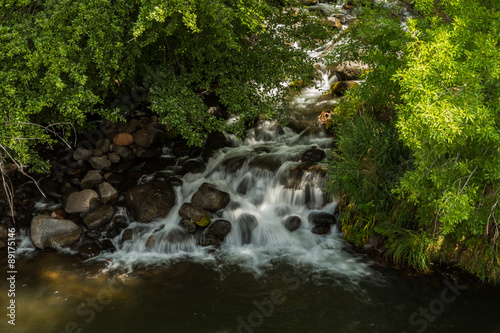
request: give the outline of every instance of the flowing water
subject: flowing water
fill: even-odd
[[[122,243],[121,234],[112,239],[117,251],[84,261],[71,252],[36,252],[26,232],[19,235],[15,292],[16,326],[9,325],[5,305],[0,322],[0,332],[238,332],[500,332],[500,323],[495,316],[500,312],[500,289],[456,280],[449,276],[414,276],[374,262],[351,248],[334,224],[327,235],[313,235],[310,214],[318,212],[335,212],[335,199],[324,197],[325,164],[310,165],[301,161],[301,154],[312,148],[329,149],[333,140],[316,128],[297,133],[270,122],[262,122],[240,141],[231,138],[234,146],[218,150],[209,160],[204,173],[184,175],[182,186],[176,187],[177,202],[167,218],[146,225],[129,220],[127,229],[132,231],[132,239]],[[179,228],[178,210],[182,203],[189,202],[200,185],[207,182],[230,194],[231,203],[215,217],[232,222],[232,230],[219,248],[197,246],[194,238],[182,238],[172,242],[168,235]],[[322,106],[317,100],[336,79],[324,64],[318,63],[321,78],[318,87],[305,88],[291,103],[296,117],[312,123]],[[290,233],[282,222],[291,215],[301,219],[300,229]],[[0,304],[8,304],[9,281],[2,279],[0,283]],[[142,177],[138,182],[146,182],[157,176],[172,174],[175,166],[158,174]],[[7,267],[7,252],[0,252],[0,267]],[[321,5],[324,10],[340,10],[338,6]],[[310,55],[319,56],[328,45]],[[333,104],[336,100],[323,100],[322,104]],[[147,242],[153,234],[156,242]],[[245,228],[252,221],[254,229]]]

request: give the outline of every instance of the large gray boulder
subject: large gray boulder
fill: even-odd
[[[165,217],[170,211],[175,204],[175,193],[172,186],[168,183],[161,181],[155,181],[151,183],[139,185],[132,188],[126,192],[125,200],[131,216],[136,221],[146,223]]]
[[[226,207],[230,201],[230,195],[226,192],[224,192],[218,189],[213,185],[208,183],[203,183],[198,190],[193,196],[191,202],[195,205],[204,209],[210,212],[215,212]]]
[[[71,193],[67,198],[65,202],[64,209],[67,213],[78,213],[87,212],[91,209],[91,205],[99,199],[99,195],[94,190],[88,189],[84,189],[84,190]]]
[[[32,242],[36,247],[41,249],[52,248],[61,248],[69,246],[79,239],[82,233],[82,228],[70,220],[58,219],[40,215],[41,216],[36,216],[32,219],[30,233]]]

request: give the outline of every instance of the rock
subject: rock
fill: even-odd
[[[85,243],[79,246],[76,251],[85,259],[88,259],[96,256],[100,254],[101,250],[101,249],[96,243],[92,242],[93,243]]]
[[[166,182],[158,181],[151,182],[153,183],[139,185],[128,190],[125,197],[127,206],[131,215],[135,221],[146,223],[157,219],[164,218],[175,204],[175,193],[172,186]]]
[[[111,161],[110,161],[105,157],[91,157],[89,160],[89,162],[94,169],[100,170],[109,168],[111,165]]]
[[[291,118],[286,118],[286,127],[288,127],[297,133],[300,133],[306,129],[307,129],[307,125],[295,119]]]
[[[180,207],[179,214],[182,218],[193,222],[202,227],[207,226],[210,222],[210,214],[205,210],[193,204],[189,203],[185,203]]]
[[[121,133],[126,134],[130,134],[135,132],[137,128],[137,122],[135,122],[129,121],[128,123],[120,122],[117,123],[118,127],[118,132]]]
[[[335,215],[325,212],[321,212],[317,213],[311,213],[308,217],[309,221],[314,225],[319,226],[329,226],[337,223],[337,219],[336,219]]]
[[[207,183],[203,183],[198,190],[193,196],[191,202],[195,205],[204,209],[210,212],[215,212],[226,207],[230,201],[230,195],[226,192],[221,191],[211,184]]]
[[[195,160],[187,160],[182,166],[182,170],[184,174],[187,173],[203,173],[206,169],[206,165],[202,162]]]
[[[134,138],[131,133],[122,132],[124,133],[119,133],[115,135],[113,139],[113,143],[118,146],[128,146],[134,143]]]
[[[355,81],[339,81],[332,84],[328,93],[329,95],[342,96],[344,95],[347,90],[354,89],[360,84]]]
[[[116,251],[116,247],[114,245],[111,240],[107,239],[104,239],[101,243],[101,244],[103,251],[110,252],[114,252]]]
[[[194,223],[187,219],[183,219],[179,222],[179,226],[189,233],[192,234],[196,233],[197,229],[197,224]]]
[[[84,189],[84,190],[71,193],[66,200],[64,207],[64,210],[68,213],[76,213],[89,212],[91,205],[99,199],[99,195],[94,190],[88,189]]]
[[[309,6],[316,5],[318,4],[318,0],[301,0],[304,5]]]
[[[230,222],[226,220],[216,220],[209,225],[201,234],[201,238],[200,236],[197,240],[197,244],[204,246],[214,246],[218,245],[223,242],[226,236],[230,233],[232,226]]]
[[[89,189],[93,188],[104,181],[102,176],[98,170],[90,170],[85,176],[80,183],[80,187],[83,189]]]
[[[242,214],[236,221],[239,226],[240,230],[242,245],[251,243],[252,235],[253,230],[257,227],[258,223],[256,217],[250,214]]]
[[[145,148],[151,147],[153,145],[157,142],[158,135],[157,134],[158,130],[153,127],[147,127],[137,131],[134,135],[134,141],[137,145],[137,146]]]
[[[287,229],[292,232],[300,228],[302,221],[301,223],[301,218],[297,215],[291,215],[293,216],[289,216],[285,219],[282,222],[286,229]]]
[[[121,158],[119,154],[115,152],[111,153],[107,156],[107,157],[111,162],[115,164],[120,162]],[[122,146],[116,146],[118,147],[122,147]],[[125,147],[123,147],[123,148],[127,148]]]
[[[96,148],[100,150],[101,152],[105,154],[109,152],[110,150],[111,141],[107,138],[103,138],[105,139],[98,140],[96,144]]]
[[[92,155],[92,154],[91,150],[86,149],[82,148],[77,148],[73,153],[73,159],[75,159],[77,161],[84,160],[82,161],[87,161]]]
[[[132,156],[133,153],[131,149],[127,147],[123,146],[115,145],[117,146],[113,146],[112,150],[116,153],[122,158],[125,159],[131,156]]]
[[[335,73],[339,80],[339,81],[358,80],[362,74],[369,69],[368,66],[359,62],[351,62],[347,61],[341,63],[336,69]]]
[[[170,166],[174,166],[177,162],[175,158],[171,157],[160,157],[152,159],[146,162],[143,168],[146,172],[152,173],[164,170],[168,167]]]
[[[135,153],[138,158],[145,159],[149,159],[158,157],[162,155],[162,149],[159,147],[154,147],[146,148],[141,147],[137,148],[136,153]]]
[[[122,176],[112,173],[106,173],[103,178],[107,182],[114,185],[120,184],[124,180]]]
[[[303,153],[301,157],[301,161],[306,162],[316,163],[321,161],[325,158],[326,154],[325,154],[324,150],[317,148],[311,148]]]
[[[45,178],[40,181],[39,185],[43,192],[45,194],[51,197],[56,199],[60,199],[62,196],[62,192],[61,192],[59,183],[52,181],[47,178]]]
[[[128,229],[124,230],[122,235],[121,240],[122,243],[127,241],[131,241],[133,238],[134,233],[132,229]]]
[[[315,225],[311,230],[312,233],[315,234],[329,234],[330,232],[331,227],[328,225]]]
[[[92,230],[93,229],[97,229],[101,227],[110,221],[114,214],[115,214],[116,210],[112,205],[103,205],[93,210],[82,219],[88,229]]]
[[[115,203],[118,199],[120,195],[120,193],[110,184],[106,182],[102,182],[98,187],[98,192],[101,198],[101,202],[105,204],[107,203],[111,203],[111,204]]]
[[[213,132],[208,135],[204,146],[205,148],[210,150],[214,150],[227,147],[232,147],[233,145],[231,141],[221,132]]]
[[[69,246],[79,239],[82,233],[82,228],[70,220],[56,219],[46,216],[39,215],[32,218],[30,233],[32,242],[36,247],[41,249],[52,248],[61,248]]]
[[[342,29],[342,24],[338,18],[333,16],[329,17],[328,17],[324,20],[325,24],[331,27],[334,27],[338,29]]]
[[[65,219],[67,215],[67,214],[63,209],[59,208],[57,208],[52,211],[50,215],[52,218],[61,219]]]
[[[166,238],[167,242],[172,243],[180,243],[191,240],[192,236],[188,233],[182,229],[173,229],[167,234]]]
[[[100,157],[104,154],[103,153],[101,150],[97,149],[93,149],[92,152],[92,156],[96,157]]]

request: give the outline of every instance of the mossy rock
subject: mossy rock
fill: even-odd
[[[342,96],[344,95],[347,90],[354,89],[359,85],[359,83],[355,81],[340,81],[333,84],[332,84],[330,89],[328,92],[329,95]]]

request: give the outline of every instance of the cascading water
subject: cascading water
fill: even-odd
[[[132,267],[137,264],[156,265],[160,263],[166,264],[180,260],[188,260],[220,266],[221,264],[236,265],[252,273],[259,274],[277,260],[317,270],[337,273],[354,278],[370,274],[367,264],[363,263],[355,256],[344,251],[345,244],[337,227],[333,224],[328,235],[316,235],[311,232],[310,214],[317,212],[333,213],[336,203],[327,201],[323,193],[324,179],[324,164],[317,165],[300,161],[302,153],[312,148],[329,149],[332,140],[319,131],[308,131],[298,134],[288,128],[282,128],[271,122],[266,122],[248,132],[244,140],[235,147],[224,148],[216,152],[208,161],[206,170],[202,173],[189,173],[184,176],[182,186],[176,188],[177,202],[167,217],[157,222],[146,224],[132,222],[127,229],[133,231],[132,239],[121,243],[122,235],[118,235],[113,241],[118,250],[113,253],[102,254],[94,260],[107,260],[111,268]],[[178,224],[180,220],[178,212],[181,205],[189,201],[203,182],[213,184],[230,195],[231,201],[227,207],[212,216],[212,220],[223,219],[231,221],[232,229],[219,248],[198,246],[195,238],[185,234]],[[291,233],[282,222],[291,216],[300,219],[301,227]],[[154,234],[154,242],[149,241]]]

